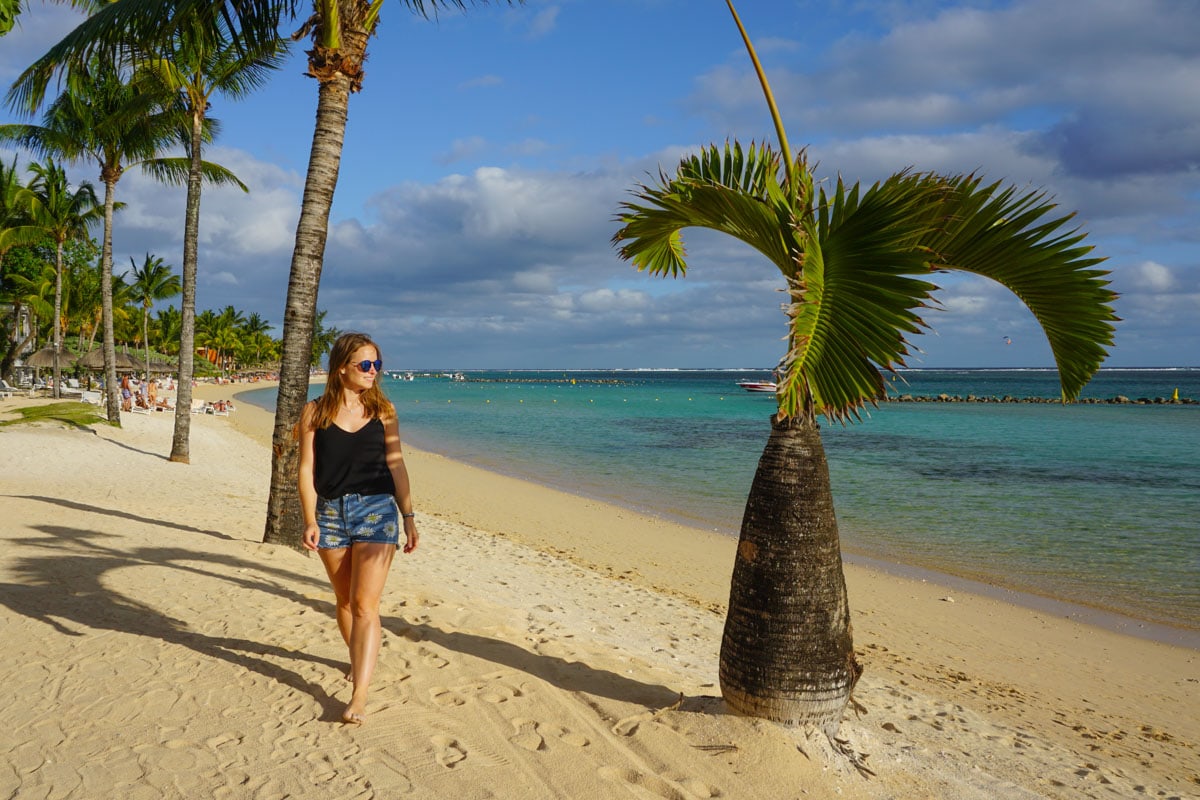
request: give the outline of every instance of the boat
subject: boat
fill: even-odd
[[[778,390],[775,382],[765,381],[740,381],[736,384],[748,392],[763,393],[774,393]]]

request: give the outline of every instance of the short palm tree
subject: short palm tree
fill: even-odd
[[[148,329],[150,312],[155,302],[177,296],[181,290],[180,276],[173,273],[170,267],[165,264],[162,258],[147,253],[140,268],[131,257],[131,267],[132,281],[130,289],[130,299],[142,307],[142,335],[146,358],[146,380],[150,381],[150,346]]]
[[[794,160],[767,81],[733,4],[727,1],[758,75],[776,127],[781,152],[766,145],[708,147],[681,162],[675,174],[635,189],[636,201],[624,203],[615,240],[620,256],[656,276],[685,275],[687,267],[680,231],[693,226],[727,233],[756,249],[783,274],[789,291],[787,349],[779,363],[778,409],[747,500],[737,551],[718,671],[726,704],[739,712],[835,733],[861,668],[855,658],[834,506],[817,416],[841,423],[857,419],[862,408],[886,397],[883,373],[904,365],[910,336],[926,326],[921,316],[937,288],[928,277],[950,269],[988,277],[1013,291],[1033,313],[1047,335],[1058,367],[1064,401],[1074,398],[1098,368],[1113,337],[1113,295],[1080,231],[1067,227],[1073,215],[1051,216],[1053,206],[1041,192],[1022,192],[973,177],[903,171],[866,188],[838,181],[817,191],[803,151]]]
[[[29,166],[35,177],[30,187],[34,197],[31,209],[31,221],[42,228],[54,244],[56,254],[54,316],[52,329],[54,352],[54,398],[60,398],[62,334],[61,317],[62,305],[63,252],[65,243],[70,239],[87,237],[89,227],[102,218],[104,209],[98,200],[91,184],[85,181],[72,189],[62,166],[52,161],[44,163],[34,162]]]

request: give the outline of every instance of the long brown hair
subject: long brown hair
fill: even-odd
[[[315,406],[309,418],[313,430],[322,429],[333,423],[343,398],[344,381],[341,370],[348,366],[356,350],[364,346],[374,347],[377,359],[382,359],[382,352],[376,343],[366,334],[351,332],[342,334],[333,344],[328,361],[328,375],[323,395],[314,401]],[[380,387],[378,376],[371,387],[362,393],[361,400],[367,417],[387,420],[394,415],[394,408]]]

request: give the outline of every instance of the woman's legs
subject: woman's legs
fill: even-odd
[[[336,596],[338,626],[349,649],[354,692],[343,716],[344,721],[362,722],[371,679],[376,665],[382,637],[379,606],[381,596],[396,548],[391,544],[357,543],[347,550],[324,550],[320,552]]]
[[[318,551],[324,565],[336,598],[336,617],[339,630],[348,648],[350,644],[352,620],[351,607],[351,576],[352,560],[349,556],[351,551],[350,547],[340,549],[323,549]]]

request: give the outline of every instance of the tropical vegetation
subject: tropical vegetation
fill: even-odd
[[[1056,360],[1064,400],[1074,398],[1099,367],[1113,341],[1113,295],[1083,234],[1041,191],[1021,191],[971,175],[943,175],[906,169],[867,187],[836,180],[818,188],[803,151],[793,157],[769,84],[732,2],[726,0],[760,80],[777,131],[779,151],[767,144],[710,146],[682,161],[673,175],[661,174],[658,184],[637,186],[634,201],[623,204],[615,240],[621,256],[654,276],[677,276],[688,270],[680,231],[691,226],[719,231],[750,245],[779,270],[787,284],[788,345],[778,364],[777,411],[745,505],[718,668],[722,693],[729,706],[740,712],[826,732],[833,740],[861,668],[854,651],[833,498],[817,418],[845,424],[885,396],[884,374],[904,365],[912,336],[928,326],[922,314],[934,304],[934,274],[956,270],[987,277],[1012,290],[1034,314],[1046,334]]]

